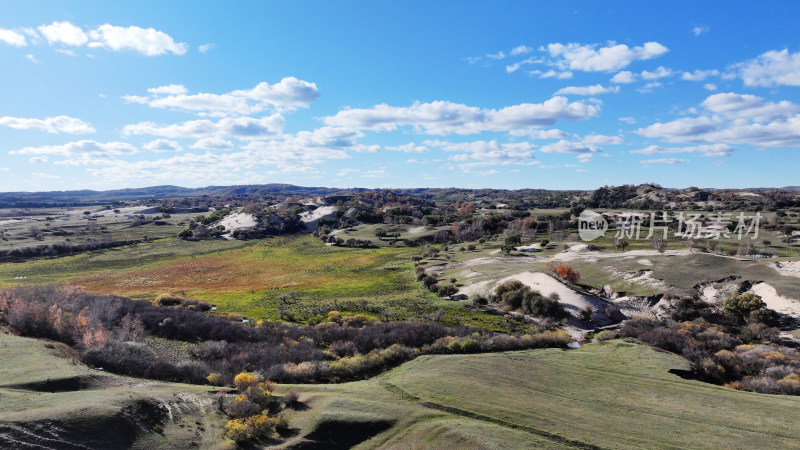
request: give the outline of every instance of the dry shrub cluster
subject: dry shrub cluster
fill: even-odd
[[[86,363],[112,372],[169,381],[231,385],[235,383],[234,374],[255,371],[265,378],[280,382],[322,382],[352,380],[367,377],[421,354],[505,350],[566,345],[568,338],[553,332],[516,336],[481,332],[470,326],[446,327],[436,322],[376,322],[359,315],[345,316],[332,310],[326,322],[313,326],[295,326],[268,322],[257,325],[243,324],[200,312],[197,308],[182,307],[193,301],[166,296],[155,303],[176,305],[171,307],[119,297],[93,295],[71,287],[38,286],[10,288],[0,292],[0,321],[22,335],[57,340],[75,348]],[[164,342],[182,341],[178,351]],[[241,406],[247,413],[255,409],[243,401]]]

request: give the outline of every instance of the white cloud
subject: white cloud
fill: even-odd
[[[499,53],[492,54],[488,54],[485,56],[491,59],[495,59],[500,60],[505,58],[506,56],[506,54],[502,51],[497,52]]]
[[[385,167],[380,169],[372,170],[363,172],[362,177],[365,178],[384,178],[386,175],[386,171]]]
[[[25,57],[30,61],[35,64],[39,62],[38,61],[35,57],[34,55],[30,54],[26,54]]]
[[[542,146],[538,151],[545,153],[569,153],[576,154],[579,159],[583,161],[590,159],[593,155],[602,151],[602,150],[595,145],[587,142],[579,142],[562,140],[555,143]]]
[[[539,163],[533,154],[535,146],[528,142],[499,144],[496,140],[488,141],[477,141],[457,143],[447,141],[431,140],[422,143],[427,146],[440,148],[445,151],[458,153],[449,159],[456,162],[459,168],[467,172],[471,167],[492,166],[525,165],[535,165]]]
[[[653,155],[658,154],[692,153],[698,153],[703,156],[712,157],[722,156],[726,157],[730,155],[734,149],[733,147],[727,144],[707,144],[709,145],[704,145],[681,147],[663,147],[656,145],[651,145],[645,148],[631,151],[630,153],[635,154]]]
[[[191,148],[196,149],[227,151],[233,149],[234,146],[232,142],[226,140],[220,137],[211,137],[209,138],[204,138],[197,140],[193,145],[192,143]]]
[[[337,173],[336,176],[340,177],[349,175],[349,174],[359,172],[357,171],[359,170],[350,168],[348,169],[344,169]]]
[[[0,172],[7,172],[11,170],[10,168],[6,167],[0,167]]]
[[[21,34],[11,30],[0,28],[0,41],[5,42],[6,44],[18,47],[23,47],[27,45],[27,42],[25,36]]]
[[[588,145],[617,145],[623,143],[623,139],[618,136],[610,136],[594,134],[590,134],[592,135],[587,135],[582,138],[582,142]]]
[[[171,85],[160,86],[155,88],[151,88],[147,89],[147,92],[156,95],[177,95],[186,94],[188,91],[185,86],[178,84],[169,84]]]
[[[206,53],[210,50],[216,48],[216,45],[213,43],[209,43],[198,46],[198,51],[201,53]]]
[[[543,140],[550,139],[561,139],[569,137],[569,134],[561,130],[557,129],[549,129],[545,130],[537,129],[516,129],[509,132],[510,136],[528,136],[534,139],[539,139]]]
[[[746,86],[759,86],[763,87],[782,86],[800,86],[800,52],[790,54],[787,49],[779,51],[769,51],[756,58],[734,66],[739,72],[739,74]]]
[[[172,140],[162,139],[157,139],[147,143],[143,146],[145,149],[157,152],[178,152],[183,150],[183,147],[177,142]]]
[[[51,133],[84,134],[94,133],[96,131],[90,124],[79,119],[66,116],[49,117],[44,119],[26,118],[4,116],[0,118],[0,124],[11,128],[24,130],[31,129],[39,130]]]
[[[654,164],[665,164],[670,165],[687,163],[691,161],[686,159],[668,158],[662,158],[658,159],[653,159],[640,161],[643,165]]]
[[[38,164],[45,163],[49,160],[47,156],[34,156],[29,159],[30,164],[31,163]]]
[[[800,114],[795,113],[800,109],[797,105],[786,101],[776,103],[766,102],[758,96],[729,93],[721,93],[710,96],[700,105],[711,114],[682,118],[666,123],[655,123],[636,132],[647,137],[664,139],[669,142],[698,142],[721,143],[732,145],[745,144],[763,147],[800,147]]]
[[[285,77],[278,83],[271,85],[265,82],[261,82],[252,89],[244,90],[236,90],[222,94],[201,93],[190,95],[186,94],[186,89],[181,85],[171,85],[148,89],[153,96],[149,97],[130,95],[123,97],[126,101],[148,105],[154,108],[167,108],[195,112],[201,115],[224,116],[232,114],[243,115],[257,113],[263,111],[268,107],[279,109],[293,109],[299,107],[306,107],[320,95],[315,83],[308,82],[292,77]]]
[[[69,22],[62,22],[54,21],[52,24],[39,26],[38,30],[50,44],[57,43],[61,43],[72,46],[81,46],[86,44],[89,40],[88,36],[81,28],[74,25]]]
[[[123,135],[149,135],[170,138],[188,138],[195,139],[231,137],[242,140],[261,139],[281,134],[284,124],[284,118],[278,113],[257,119],[249,117],[227,118],[216,121],[201,119],[163,126],[158,125],[152,122],[143,122],[124,126]]]
[[[720,72],[715,69],[710,70],[696,70],[692,72],[683,72],[681,78],[688,81],[702,81],[711,76],[719,76]]]
[[[581,120],[599,115],[599,106],[580,102],[571,103],[564,97],[554,97],[542,103],[536,104],[525,103],[500,109],[486,109],[442,101],[427,103],[415,103],[408,107],[397,107],[381,104],[368,109],[348,109],[340,111],[336,115],[323,118],[324,122],[329,125],[383,131],[393,130],[403,126],[412,126],[417,132],[436,135],[455,134],[473,134],[485,131],[507,131],[552,125],[557,120]]]
[[[615,93],[619,92],[619,86],[609,87],[605,87],[599,84],[591,86],[571,86],[560,89],[554,95],[597,95],[607,93]]]
[[[393,151],[399,151],[407,153],[425,153],[430,152],[428,148],[424,146],[419,146],[414,143],[407,143],[407,144],[395,146],[387,146],[386,149]]]
[[[654,72],[646,71],[646,70],[641,72],[641,77],[646,80],[653,80],[671,76],[673,73],[673,71],[662,66],[659,66]]]
[[[569,79],[573,77],[573,73],[569,71],[565,71],[561,72],[553,70],[545,71],[545,72],[538,70],[528,71],[528,73],[533,76],[537,76],[541,79],[551,78],[564,79]]]
[[[61,176],[40,172],[35,172],[30,174],[30,175],[38,178],[51,179],[59,179],[60,177]]]
[[[637,89],[637,92],[643,93],[647,93],[651,92],[654,88],[662,86],[661,82],[652,81],[647,83],[642,87]]]
[[[636,123],[636,119],[632,117],[620,117],[618,120],[624,123],[630,124],[634,124]]]
[[[765,102],[763,98],[754,95],[730,93],[721,93],[711,95],[700,104],[706,109],[714,113],[720,114],[726,118],[734,120],[739,119],[749,119],[758,122],[779,120],[783,121],[798,112],[798,106],[788,101],[782,101],[777,103]]]
[[[105,24],[88,31],[67,21],[55,21],[51,24],[39,26],[38,30],[50,44],[62,44],[72,46],[82,46],[87,45],[91,48],[103,48],[115,51],[132,50],[148,56],[156,56],[171,53],[177,55],[181,55],[185,53],[188,47],[186,43],[175,42],[173,38],[164,32],[149,28],[143,28],[135,26],[123,27]]]
[[[622,71],[617,73],[611,78],[611,82],[619,84],[626,84],[634,82],[636,79],[636,75],[629,71]]]
[[[26,147],[22,149],[8,152],[11,154],[32,155],[48,155],[70,157],[82,155],[99,156],[112,156],[138,153],[136,149],[133,145],[123,142],[112,142],[102,143],[91,140],[82,140],[60,145],[33,147]]]
[[[88,45],[93,48],[106,48],[114,51],[133,50],[148,56],[158,56],[169,52],[175,55],[183,55],[188,47],[186,43],[177,43],[167,33],[150,28],[145,29],[135,26],[125,27],[113,26],[109,24],[105,24],[87,33],[92,40]]]
[[[530,52],[534,50],[534,49],[525,45],[522,45],[515,47],[511,50],[510,54],[513,56],[530,53]]]
[[[600,47],[596,44],[584,45],[576,43],[563,44],[559,43],[550,43],[546,48],[551,57],[555,58],[554,64],[561,69],[577,70],[591,72],[612,72],[622,69],[636,60],[648,60],[660,56],[668,51],[667,47],[655,42],[647,42],[643,46],[629,47],[627,45],[610,42],[607,47]]]
[[[702,26],[695,26],[692,30],[692,32],[696,37],[700,35],[709,31],[709,27],[704,25]]]
[[[715,91],[717,88],[718,87],[714,84],[710,83],[707,83],[703,85],[703,88],[710,91]]]

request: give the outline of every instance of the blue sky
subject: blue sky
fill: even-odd
[[[629,183],[656,182],[669,187],[776,187],[800,184],[800,34],[800,2],[781,2],[468,2],[243,2],[45,2],[4,2],[0,22],[0,159],[0,191],[125,188],[167,184],[188,186],[274,183],[342,187],[461,187],[585,189]]]

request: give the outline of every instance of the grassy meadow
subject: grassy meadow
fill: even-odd
[[[310,409],[292,414],[291,420],[302,429],[312,429],[328,422],[341,424],[383,422],[388,429],[364,442],[360,448],[503,448],[784,448],[793,447],[800,437],[800,431],[794,425],[800,417],[800,399],[795,397],[764,395],[737,391],[679,377],[688,367],[687,361],[675,355],[655,351],[647,346],[621,341],[608,341],[569,351],[552,349],[473,355],[434,355],[420,357],[372,380],[326,386],[280,385],[280,391],[297,390]]]

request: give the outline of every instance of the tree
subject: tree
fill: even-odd
[[[381,227],[379,227],[375,229],[374,234],[377,237],[381,240],[388,235],[385,229]]]
[[[577,282],[580,278],[580,273],[570,266],[565,264],[563,264],[556,267],[555,271],[558,276],[563,280],[573,284]]]
[[[742,294],[733,294],[723,301],[723,313],[733,315],[743,320],[746,317],[752,312],[765,308],[766,304],[759,295],[751,293],[746,293]]]
[[[519,235],[510,235],[505,238],[503,247],[501,245],[501,249],[507,256],[513,251],[521,244],[521,239]]]

